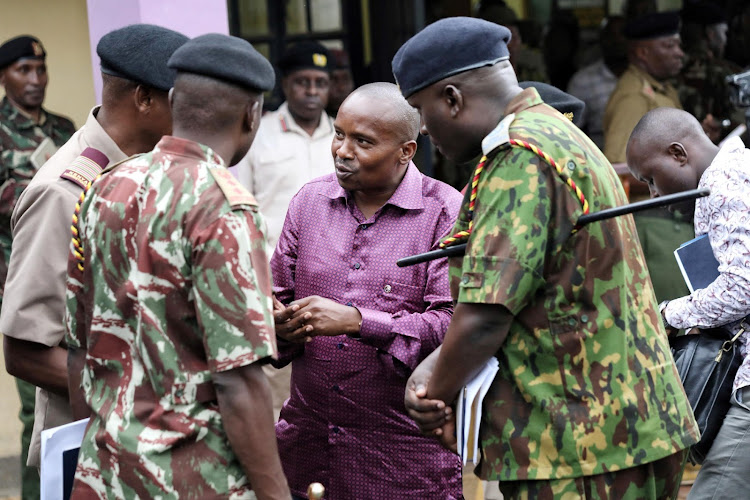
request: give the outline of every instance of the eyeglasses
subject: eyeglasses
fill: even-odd
[[[324,90],[329,88],[330,83],[329,79],[325,78],[317,78],[313,80],[309,79],[311,78],[302,77],[292,79],[292,85],[303,88],[307,90],[311,89],[313,86],[320,90]]]

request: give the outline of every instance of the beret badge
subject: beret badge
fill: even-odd
[[[327,63],[327,57],[323,54],[317,53],[313,53],[312,56],[313,63],[315,66],[322,67],[326,67]]]
[[[31,44],[32,50],[34,54],[36,57],[40,57],[44,55],[44,50],[40,42],[32,41]]]

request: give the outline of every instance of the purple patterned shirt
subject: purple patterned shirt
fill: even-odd
[[[699,188],[710,188],[711,195],[697,200],[694,221],[696,237],[707,233],[714,255],[719,263],[719,277],[704,289],[695,290],[691,295],[670,301],[664,313],[670,325],[678,328],[707,327],[726,325],[735,333],[739,331],[739,321],[750,313],[750,152],[738,137],[726,142],[700,179]],[[745,332],[739,340],[743,361],[734,380],[734,391],[750,385],[750,332]]]
[[[395,265],[399,258],[437,248],[438,239],[452,228],[460,207],[461,195],[449,186],[425,176],[411,163],[402,181],[388,202],[370,218],[366,220],[349,193],[340,187],[334,173],[307,183],[291,202],[271,265],[276,296],[284,303],[316,294],[358,308],[362,314],[361,338],[317,337],[302,346],[280,340],[278,367],[292,362],[291,396],[282,409],[276,429],[282,463],[292,491],[303,497],[309,482],[318,481],[325,486],[327,499],[458,499],[461,494],[461,470],[459,457],[443,448],[436,439],[422,436],[406,413],[403,402],[406,382],[412,370],[442,342],[452,315],[447,258],[401,269]]]

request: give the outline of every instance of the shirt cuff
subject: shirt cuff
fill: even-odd
[[[687,307],[689,296],[686,296],[670,300],[664,309],[663,316],[671,327],[681,330],[691,328],[697,325],[689,325],[685,322],[680,320],[680,315],[676,312],[684,310]]]
[[[360,337],[364,339],[370,339],[374,340],[383,339],[391,336],[394,321],[390,313],[362,308],[359,308],[362,318],[362,324],[360,330]]]

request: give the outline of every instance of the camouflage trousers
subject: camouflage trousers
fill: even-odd
[[[681,479],[688,452],[685,450],[651,463],[619,471],[590,476],[552,480],[543,480],[500,482],[499,486],[505,500],[574,500],[578,499],[593,500],[615,499],[632,500],[664,500],[676,498],[679,490]]]

